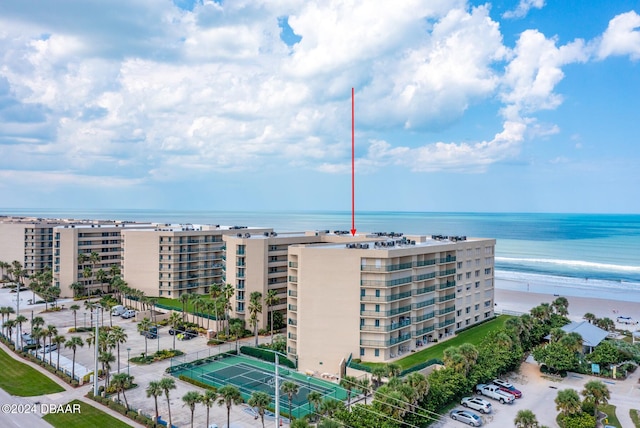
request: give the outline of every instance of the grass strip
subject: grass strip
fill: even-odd
[[[13,358],[0,348],[0,367],[2,367],[2,376],[0,376],[0,387],[11,395],[24,397],[50,394],[64,391],[65,389],[46,376],[30,366]]]
[[[45,421],[57,428],[93,428],[98,427],[121,428],[131,428],[131,426],[88,404],[79,400],[74,400],[66,404],[72,406],[75,404],[80,404],[80,411],[76,413],[50,413],[42,417]]]

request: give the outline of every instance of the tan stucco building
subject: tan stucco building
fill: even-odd
[[[298,359],[300,369],[339,374],[341,361],[356,358],[373,362],[389,362],[430,342],[445,338],[459,329],[479,322],[493,316],[494,274],[494,256],[495,240],[460,237],[381,236],[367,235],[367,242],[339,244],[294,245],[289,248],[287,334],[287,350],[290,357]]]

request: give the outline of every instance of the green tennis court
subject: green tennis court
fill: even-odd
[[[270,394],[275,399],[275,365],[270,363],[243,356],[230,356],[202,364],[192,364],[187,367],[172,371],[172,375],[177,377],[183,375],[196,380],[219,388],[226,385],[231,384],[239,388],[245,399],[249,398],[254,391],[261,391]],[[292,414],[296,417],[301,417],[313,411],[308,402],[307,397],[311,391],[319,392],[324,398],[329,397],[344,401],[347,397],[347,392],[337,384],[306,376],[286,368],[279,367],[279,379],[280,385],[288,381],[298,384],[298,393],[292,397]],[[280,393],[280,405],[282,410],[287,410],[289,404],[287,394]]]

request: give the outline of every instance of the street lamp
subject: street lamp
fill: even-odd
[[[287,357],[286,355],[274,350],[263,348],[264,351],[270,352],[275,355],[275,424],[276,428],[279,428],[280,424],[280,401],[279,378],[279,356]]]
[[[86,310],[84,313],[84,327],[86,330]]]
[[[131,348],[129,346],[127,349],[127,374],[129,377],[130,373],[130,361],[129,363],[130,357],[130,352]]]

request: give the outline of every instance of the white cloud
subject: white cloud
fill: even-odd
[[[502,16],[507,19],[512,18],[521,18],[525,17],[531,8],[539,9],[543,8],[545,4],[545,0],[521,0],[515,10],[505,12]]]
[[[597,48],[597,55],[599,59],[603,59],[609,56],[616,55],[628,55],[634,60],[640,59],[640,15],[634,11],[630,11],[619,15],[612,19],[603,35]]]

